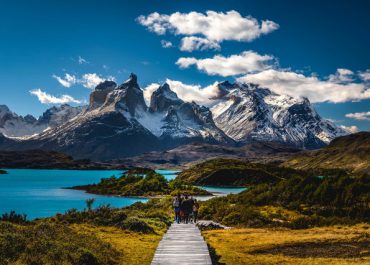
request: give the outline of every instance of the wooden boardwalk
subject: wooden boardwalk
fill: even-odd
[[[198,228],[193,224],[179,224],[173,223],[170,227],[160,242],[158,246],[151,264],[154,265],[212,265],[211,259],[207,245]]]

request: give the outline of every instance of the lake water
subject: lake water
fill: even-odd
[[[109,204],[114,207],[121,207],[128,206],[138,201],[144,202],[148,199],[138,198],[131,198],[107,196],[88,194],[83,191],[63,189],[65,187],[98,183],[101,179],[113,176],[120,177],[123,171],[117,170],[47,170],[25,169],[5,169],[9,173],[0,175],[0,214],[14,210],[18,213],[22,213],[27,214],[27,218],[30,219],[53,216],[58,213],[63,213],[67,210],[73,208],[81,210],[85,208],[85,200],[89,198],[95,198],[94,207],[104,204]],[[243,190],[230,188],[203,187],[207,190],[219,194],[236,193]],[[158,173],[162,174],[168,179],[174,179],[179,171],[169,170],[157,170]]]

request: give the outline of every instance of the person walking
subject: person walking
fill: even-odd
[[[181,197],[179,193],[178,195],[174,197],[173,202],[173,206],[175,214],[175,220],[177,224],[178,222],[178,225],[181,221],[180,213],[181,207],[180,209],[181,203]]]
[[[186,195],[183,201],[182,202],[182,208],[184,212],[184,221],[186,224],[189,223],[190,216],[192,212],[193,206],[193,200]]]
[[[193,222],[196,223],[197,221],[199,206],[199,204],[197,200],[195,199],[194,198],[193,211]]]

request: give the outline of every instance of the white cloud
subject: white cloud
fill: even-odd
[[[78,58],[78,63],[81,64],[85,64],[90,63],[88,61],[80,56]]]
[[[349,82],[353,81],[353,78],[354,72],[348,69],[340,68],[338,69],[337,69],[336,73],[329,76],[329,80],[330,82],[343,83]]]
[[[96,87],[99,84],[107,80],[110,80],[115,81],[115,78],[111,76],[106,77],[102,77],[95,73],[87,73],[86,75],[85,73],[79,81],[79,83],[83,85],[84,87],[92,89]]]
[[[248,74],[236,80],[240,82],[254,83],[270,89],[279,94],[287,94],[296,97],[307,97],[313,102],[323,102],[327,101],[336,103],[341,102],[361,100],[370,98],[370,88],[363,83],[350,82],[340,83],[334,82],[329,79],[327,80],[321,80],[316,76],[306,76],[300,73],[289,71],[270,69],[252,74]]]
[[[173,47],[173,46],[172,42],[164,40],[161,40],[161,44],[163,48],[169,48]]]
[[[201,36],[211,42],[218,43],[227,40],[250,42],[264,34],[267,34],[279,28],[279,25],[273,21],[265,20],[261,22],[251,16],[242,17],[237,11],[232,10],[225,13],[223,12],[207,11],[205,14],[197,12],[184,13],[176,12],[170,15],[160,14],[156,12],[152,13],[147,16],[140,16],[136,19],[140,24],[146,27],[151,31],[159,35],[162,35],[168,32],[178,35],[193,36]]]
[[[361,112],[353,113],[349,113],[345,115],[348,118],[350,118],[358,120],[363,120],[370,121],[370,111],[366,112]]]
[[[217,96],[219,91],[217,87],[217,82],[209,86],[205,87],[198,85],[193,85],[185,84],[180,81],[173,80],[169,79],[166,79],[166,83],[170,86],[171,90],[177,94],[179,98],[187,102],[191,102],[194,101],[199,104],[209,106],[215,103],[213,99]],[[153,83],[144,88],[144,98],[149,105],[151,95],[161,84]]]
[[[61,76],[53,75],[52,77],[56,79],[61,85],[68,88],[76,84],[80,84],[85,87],[91,89],[95,88],[98,84],[106,80],[110,80],[115,81],[115,78],[111,76],[105,77],[103,77],[95,73],[88,73],[84,74],[81,78],[78,78],[74,75],[66,73],[63,79]]]
[[[40,89],[35,89],[28,92],[36,96],[41,103],[46,104],[56,104],[75,103],[81,103],[81,101],[79,100],[74,99],[72,96],[68,95],[62,95],[59,97],[58,97],[48,94]]]
[[[348,126],[340,125],[340,127],[349,133],[355,133],[359,131],[359,128],[356,126]]]
[[[364,81],[370,81],[370,69],[367,70],[362,72],[359,72],[359,77]]]
[[[54,74],[54,75],[51,76],[56,79],[61,85],[67,88],[68,88],[77,83],[77,79],[75,75],[73,75],[66,73],[63,79],[62,77],[61,77]]]
[[[150,103],[150,101],[152,93],[156,90],[157,90],[160,85],[157,83],[153,83],[149,85],[144,88],[143,91],[144,98],[148,106]]]
[[[182,51],[186,51],[190,52],[194,50],[207,50],[211,49],[216,50],[220,50],[221,48],[218,42],[209,40],[205,38],[201,38],[193,36],[189,36],[191,37],[184,37],[181,42],[180,46],[180,50]]]
[[[253,51],[245,51],[238,55],[232,55],[228,57],[225,57],[221,55],[216,55],[212,58],[201,59],[197,59],[193,57],[182,57],[177,60],[176,64],[181,68],[189,68],[192,64],[196,66],[198,70],[202,71],[210,75],[228,76],[244,74],[264,70],[272,67],[271,61],[274,60],[274,57],[269,55],[261,55]]]

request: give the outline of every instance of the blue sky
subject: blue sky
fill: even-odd
[[[271,84],[273,90],[299,96],[308,96],[322,116],[333,120],[339,125],[356,126],[361,130],[370,130],[370,97],[369,84],[370,54],[368,50],[370,46],[370,1],[364,1],[275,1],[164,1],[108,1],[7,1],[3,0],[0,5],[0,74],[1,104],[7,104],[15,113],[39,115],[53,104],[43,104],[35,94],[42,96],[38,91],[58,99],[87,102],[91,89],[86,87],[99,78],[114,78],[119,83],[125,80],[130,72],[136,73],[143,88],[153,83],[161,83],[167,79],[181,81],[182,89],[186,89],[185,84],[205,87],[217,81],[228,80],[260,81],[262,85]],[[225,13],[232,10],[240,15],[240,21],[257,23],[251,38],[246,37],[254,29],[231,27],[234,32],[214,32],[216,23],[207,11],[213,11],[214,16],[223,15],[228,18],[222,26],[231,25],[235,16]],[[180,12],[180,19],[190,19],[189,12],[198,12],[190,18],[211,21],[209,27],[196,33],[185,33],[181,23],[171,21],[175,12]],[[196,37],[207,43],[197,48],[181,47],[181,41],[187,37]],[[156,11],[160,16],[155,25],[163,27],[166,33],[155,31],[149,15]],[[176,63],[181,58],[193,58],[190,65]],[[67,73],[70,78],[64,87],[55,77],[65,78]],[[262,32],[261,25],[264,20],[272,21],[268,29]],[[220,59],[225,62],[222,67],[230,64],[231,69],[220,69]],[[171,42],[172,48],[162,47],[161,41]],[[211,59],[210,64],[205,64],[205,58]],[[137,18],[142,15],[142,20]]]

